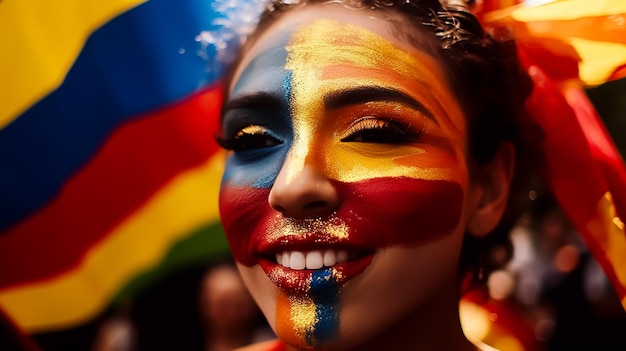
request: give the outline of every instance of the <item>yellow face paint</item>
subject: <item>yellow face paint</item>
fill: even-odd
[[[291,152],[287,181],[292,180],[308,161],[326,165],[331,177],[337,180],[351,182],[383,176],[396,177],[405,176],[424,179],[455,180],[454,172],[450,168],[458,165],[457,155],[463,153],[465,140],[463,132],[465,127],[464,117],[446,86],[434,59],[421,52],[408,53],[380,36],[360,27],[321,18],[295,32],[287,48],[288,55],[285,68],[291,72],[291,105],[295,139]],[[417,125],[424,131],[424,144],[392,145],[343,143],[339,140],[341,135],[355,119],[369,115],[373,117],[397,119],[407,124]],[[376,87],[397,90],[419,101],[433,116],[428,115],[402,104],[379,101],[328,111],[324,98],[335,93],[356,87]],[[442,151],[427,142],[431,140],[445,140],[449,146]],[[336,137],[331,139],[326,136],[334,133]]]
[[[312,300],[304,295],[300,296],[288,296],[283,293],[279,293],[277,304],[277,310],[276,315],[279,322],[277,325],[277,334],[287,343],[293,345],[306,345],[305,341],[306,335],[311,333],[311,328],[315,325],[316,315],[315,311],[316,307]],[[282,323],[279,321],[291,321],[291,323]]]
[[[419,51],[398,46],[382,36],[358,26],[325,19],[313,20],[298,28],[302,20],[285,20],[289,26],[271,28],[244,59],[240,73],[236,74],[229,101],[234,107],[225,115],[226,135],[236,137],[238,133],[262,136],[264,128],[280,137],[279,145],[236,151],[227,167],[227,182],[222,191],[222,207],[230,225],[227,229],[238,260],[249,266],[260,264],[268,278],[278,289],[275,311],[275,329],[282,340],[301,349],[322,348],[334,342],[341,329],[340,309],[343,305],[344,284],[368,268],[376,250],[401,245],[413,249],[458,232],[468,177],[465,159],[465,123],[463,115],[445,83],[445,78],[434,59]],[[287,213],[260,203],[272,191],[291,183],[296,187],[305,166],[331,180],[342,201],[341,207],[319,219],[293,218]],[[346,246],[363,251],[364,257],[320,269],[296,270],[272,262],[268,257],[275,251],[345,250]],[[393,270],[403,275],[402,268]],[[257,259],[257,251],[265,254]]]
[[[276,317],[277,334],[289,344],[305,349],[318,349],[335,336],[338,328],[339,296],[339,282],[344,278],[343,273],[333,268],[327,268],[309,273],[307,293],[289,293],[279,292],[277,300]],[[285,279],[284,276],[277,279]]]

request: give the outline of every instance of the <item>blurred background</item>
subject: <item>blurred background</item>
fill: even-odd
[[[1,329],[0,350],[9,349],[20,331],[33,350],[225,350],[274,337],[236,275],[219,221],[217,199],[223,156],[213,139],[222,97],[219,82],[243,37],[252,28],[263,3],[255,0],[60,0],[52,3],[33,0],[0,0],[0,295]],[[626,350],[626,314],[610,281],[569,219],[573,216],[558,205],[560,197],[539,181],[524,194],[525,211],[512,232],[513,259],[487,277],[485,289],[469,295],[460,307],[466,332],[504,350],[604,349]],[[626,9],[614,0],[595,7],[584,0],[528,1],[524,8],[515,0],[476,1],[477,13],[488,23],[513,27],[523,43],[538,39],[549,44],[530,50],[543,65],[556,56],[563,62],[574,62],[575,79],[559,70],[549,78],[558,82],[575,80],[602,121],[620,154],[626,154]],[[584,10],[573,15],[551,5]],[[497,250],[491,253],[495,261],[502,255]],[[12,324],[18,331],[10,334]]]

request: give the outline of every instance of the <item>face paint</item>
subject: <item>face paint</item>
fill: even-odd
[[[322,222],[318,220],[308,220],[298,221],[273,214],[266,201],[270,191],[266,189],[245,190],[230,188],[222,192],[223,225],[227,233],[238,233],[228,237],[235,259],[247,265],[260,264],[270,279],[281,291],[277,303],[276,320],[279,336],[292,345],[317,346],[334,336],[338,326],[339,298],[343,285],[367,268],[371,261],[373,252],[378,249],[398,245],[420,245],[437,240],[455,229],[460,215],[463,192],[458,183],[439,180],[425,180],[406,178],[378,178],[354,183],[334,183],[335,187],[346,200],[336,214]],[[343,250],[355,256],[352,260],[321,270],[293,270],[277,264],[273,258],[278,252],[322,250]],[[333,279],[320,279],[319,274],[325,274]]]
[[[451,180],[452,176],[447,168],[450,162],[458,163],[455,154],[463,151],[463,145],[458,145],[455,151],[441,156],[438,169],[434,167],[424,168],[419,161],[428,150],[416,145],[408,145],[411,149],[394,146],[393,151],[379,152],[365,148],[356,152],[351,146],[341,145],[337,138],[331,139],[325,138],[361,116],[390,117],[403,122],[406,128],[416,122],[421,123],[427,138],[438,138],[435,128],[441,130],[445,136],[459,135],[465,120],[459,110],[447,110],[442,105],[457,106],[440,81],[429,72],[434,69],[417,56],[408,54],[384,39],[360,27],[339,24],[330,20],[320,20],[295,33],[289,46],[286,68],[292,71],[292,98],[291,102],[295,139],[291,154],[290,173],[298,173],[307,162],[323,164],[317,166],[328,170],[330,178],[346,181],[353,181],[385,176],[406,176],[429,179],[434,178]],[[334,110],[336,123],[322,123],[319,116],[328,115],[324,105],[324,98],[336,92],[348,91],[354,87],[383,88],[405,94],[424,106],[424,110],[396,103],[390,104],[384,101],[365,101],[355,106],[350,105]],[[423,110],[430,111],[439,118],[432,121]],[[318,159],[322,155],[329,155],[324,159]],[[429,146],[425,139],[422,145]]]
[[[222,221],[235,259],[248,267],[259,264],[267,276],[279,289],[276,305],[277,331],[281,339],[304,348],[323,345],[335,336],[339,327],[340,299],[343,285],[369,267],[377,250],[393,246],[414,247],[444,238],[457,228],[461,216],[467,171],[464,161],[464,119],[453,98],[434,71],[433,60],[422,53],[408,54],[381,37],[362,28],[326,20],[319,20],[279,38],[268,39],[269,43],[244,69],[235,84],[229,103],[244,105],[227,111],[224,118],[224,135],[236,136],[241,132],[261,144],[273,138],[280,142],[268,147],[238,149],[228,160],[220,196]],[[306,166],[314,167],[328,177],[342,200],[341,207],[324,218],[298,219],[286,217],[269,206],[268,197],[278,172],[284,172],[286,184],[295,181]],[[309,252],[313,250],[347,251],[351,258],[328,268],[297,270],[284,267],[276,261],[276,254],[293,251]],[[387,134],[375,133],[373,142],[369,131],[384,129]],[[259,93],[267,100],[258,99]]]
[[[318,20],[312,24],[274,41],[246,67],[230,96],[244,95],[250,92],[265,91],[288,104],[292,128],[281,127],[286,142],[276,150],[262,150],[269,155],[264,158],[250,157],[253,161],[245,162],[233,155],[229,161],[237,160],[238,164],[228,165],[221,200],[224,222],[243,223],[252,230],[236,237],[249,238],[264,231],[285,240],[295,240],[287,235],[277,235],[281,230],[295,237],[306,237],[307,233],[319,233],[321,226],[326,226],[346,239],[348,232],[345,222],[339,225],[324,221],[315,228],[309,223],[300,231],[287,220],[276,221],[273,217],[277,213],[268,207],[260,210],[260,204],[266,203],[268,188],[258,189],[254,181],[237,181],[244,176],[232,176],[228,168],[240,169],[239,174],[262,176],[264,172],[278,168],[274,166],[256,169],[250,163],[284,162],[286,151],[292,155],[289,165],[280,164],[296,175],[308,161],[329,172],[329,177],[337,180],[337,187],[347,189],[339,192],[358,194],[365,206],[355,205],[350,211],[356,215],[369,212],[368,207],[379,208],[388,201],[392,212],[380,218],[378,209],[371,215],[379,221],[389,218],[394,223],[404,223],[398,214],[404,207],[425,215],[422,221],[433,220],[421,236],[400,235],[407,230],[394,226],[393,235],[366,241],[379,247],[400,244],[413,244],[436,239],[432,232],[442,233],[454,229],[458,222],[463,191],[456,179],[464,177],[465,168],[455,156],[463,149],[462,143],[454,145],[452,141],[464,121],[460,112],[449,107],[450,112],[442,107],[451,97],[441,82],[430,72],[429,61],[422,61],[419,56],[408,54],[377,35],[359,27],[339,24],[330,20]],[[407,145],[366,143],[344,143],[338,139],[350,129],[344,125],[355,122],[353,116],[382,114],[401,119],[412,119],[429,126],[418,144]],[[324,97],[354,86],[383,87],[407,91],[426,112],[399,104],[382,101],[351,105],[326,112]],[[256,264],[256,257],[250,254],[261,241],[251,240],[249,249],[237,250],[237,259],[248,265]],[[274,73],[274,80],[258,83],[251,78],[257,71]],[[441,219],[439,213],[446,213],[445,227],[431,230]],[[266,117],[259,124],[277,123]],[[228,233],[242,233],[241,228],[232,228]],[[234,241],[232,248],[246,246]],[[277,62],[284,62],[284,70]],[[252,121],[248,117],[243,125]],[[434,131],[436,126],[444,131]],[[407,81],[406,77],[416,77]]]
[[[336,248],[360,252],[371,252],[377,249],[398,245],[415,246],[438,240],[456,228],[462,211],[463,189],[458,183],[442,180],[426,180],[404,177],[400,178],[377,178],[349,183],[333,181],[333,185],[345,200],[340,208],[329,218],[296,220],[278,215],[267,205],[268,189],[225,187],[220,194],[222,221],[235,259],[248,266],[256,265],[265,257],[273,256],[277,252],[289,250],[309,251],[315,249],[329,249]]]
[[[339,287],[336,280],[337,274],[334,269],[329,268],[321,270],[317,270],[311,273],[308,283],[309,288],[306,294],[291,294],[279,293],[277,304],[277,332],[288,343],[292,345],[299,345],[304,348],[318,347],[331,340],[336,334],[338,327],[339,298],[340,294]]]

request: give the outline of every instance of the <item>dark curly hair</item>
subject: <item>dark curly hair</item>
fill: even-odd
[[[516,170],[506,213],[499,226],[492,233],[481,239],[466,234],[460,263],[461,274],[471,271],[483,273],[483,268],[488,273],[509,259],[511,250],[508,234],[521,210],[523,193],[526,189],[528,176],[530,147],[521,143],[528,138],[523,137],[524,104],[532,89],[532,81],[519,62],[515,42],[509,38],[496,38],[485,31],[475,16],[471,14],[466,6],[471,0],[440,1],[432,0],[271,0],[260,19],[259,24],[248,40],[246,47],[253,44],[261,33],[288,11],[309,5],[335,3],[353,9],[377,13],[391,23],[395,34],[439,60],[447,76],[447,80],[467,119],[470,161],[477,165],[484,164],[492,160],[503,142],[511,142],[516,150]],[[505,259],[489,259],[494,248],[503,248]],[[433,33],[426,41],[420,34]],[[477,273],[476,279],[481,280]]]

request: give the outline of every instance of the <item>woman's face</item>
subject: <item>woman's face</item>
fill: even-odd
[[[244,281],[279,337],[295,347],[353,347],[411,317],[438,318],[428,312],[445,305],[456,304],[457,269],[463,235],[468,222],[471,192],[466,156],[466,121],[435,58],[396,38],[385,21],[370,17],[370,12],[352,11],[332,4],[292,11],[272,25],[246,53],[234,76],[223,114],[222,138],[233,151],[229,154],[220,195],[220,207],[224,228]]]

